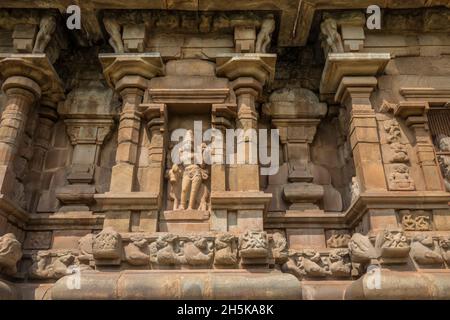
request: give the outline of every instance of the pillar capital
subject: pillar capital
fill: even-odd
[[[271,85],[274,79],[275,72],[276,54],[242,54],[236,53],[234,54],[224,54],[216,58],[216,72],[218,76],[226,77],[231,81],[241,78],[252,78],[256,80],[260,83],[260,86]]]
[[[157,76],[164,75],[164,65],[159,53],[129,54],[100,54],[99,58],[102,65],[105,78],[110,87],[118,91],[122,90],[127,87],[139,88],[143,89],[147,87],[145,81]]]
[[[2,87],[4,91],[14,88],[19,88],[27,90],[35,96],[35,99],[41,99],[41,102],[48,105],[54,105],[64,97],[64,93],[63,84],[48,58],[45,54],[0,54],[0,75],[5,81]]]
[[[388,53],[330,53],[327,57],[321,80],[320,89],[321,99],[331,103],[338,102],[338,99],[343,96],[336,94],[342,90],[341,85],[344,77],[356,78],[375,77],[383,73],[392,56]],[[359,85],[360,87],[364,87],[364,85]],[[349,85],[354,83],[348,83]]]

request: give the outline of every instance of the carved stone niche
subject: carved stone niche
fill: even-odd
[[[317,127],[327,111],[327,107],[325,103],[320,103],[317,97],[310,90],[299,88],[287,88],[278,90],[271,94],[268,105],[272,119],[272,124],[279,130],[283,154],[289,166],[288,181],[284,188],[284,197],[287,202],[291,203],[290,210],[319,210],[318,203],[324,196],[324,190],[323,186],[312,183],[313,177],[311,171],[311,167],[310,144],[313,142]]]

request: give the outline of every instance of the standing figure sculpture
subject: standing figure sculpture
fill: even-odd
[[[192,130],[188,130],[185,135],[179,152],[179,160],[180,164],[175,163],[167,173],[167,177],[170,184],[170,196],[173,201],[173,210],[199,210],[206,211],[209,192],[204,182],[209,178],[208,171],[204,163],[198,164],[194,161],[195,157],[195,153],[193,151],[193,134]],[[206,147],[202,144],[202,151]]]

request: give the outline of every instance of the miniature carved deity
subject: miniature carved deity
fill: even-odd
[[[329,18],[322,22],[322,23],[320,27],[322,33],[325,37],[327,45],[331,48],[331,52],[336,53],[343,53],[344,49],[342,39],[338,31],[337,22],[333,19]]]
[[[16,266],[17,262],[21,259],[22,255],[22,251],[20,242],[16,238],[14,234],[10,233],[0,236],[0,271],[4,271],[8,274],[15,274],[17,271]]]
[[[390,175],[388,180],[389,182],[389,186],[391,190],[413,190],[415,189],[415,185],[409,174],[409,167],[403,164],[398,164],[393,167],[393,170]]]
[[[33,50],[32,52],[35,53],[43,53],[47,47],[51,39],[52,34],[53,34],[56,29],[56,21],[55,17],[51,15],[47,15],[42,18],[40,22],[40,28],[38,33],[37,34]]]
[[[273,15],[269,15],[262,23],[261,28],[257,36],[255,48],[256,53],[266,53],[271,41],[272,35],[275,29],[275,21]]]
[[[121,32],[121,28],[117,21],[112,18],[107,17],[103,19],[104,25],[106,30],[110,36],[109,40],[109,44],[111,45],[114,50],[115,53],[123,53],[124,51],[124,47]]]

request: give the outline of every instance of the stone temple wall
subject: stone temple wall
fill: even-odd
[[[301,7],[291,1],[255,1],[243,7],[218,1],[206,8],[188,1],[173,1],[172,7],[144,7],[133,0],[124,8],[112,1],[81,6],[82,29],[68,30],[62,8],[64,1],[44,1],[38,6],[34,1],[3,1],[0,8],[0,299],[206,299],[386,299],[390,298],[449,299],[450,283],[450,9],[446,1],[384,2],[381,30],[369,30],[364,9],[358,1],[303,1]],[[228,140],[222,145],[208,140],[198,146],[203,156],[213,162],[176,162],[176,155],[191,161],[198,131],[204,135],[211,129],[227,138],[227,132],[256,129],[255,136],[233,139],[236,146],[228,151]],[[256,160],[252,156],[253,137],[260,142],[269,135],[268,145],[257,145]],[[270,133],[277,129],[278,135],[271,141]],[[260,151],[271,156],[268,164]],[[229,155],[242,161],[227,162]],[[272,164],[276,171],[265,173]]]

